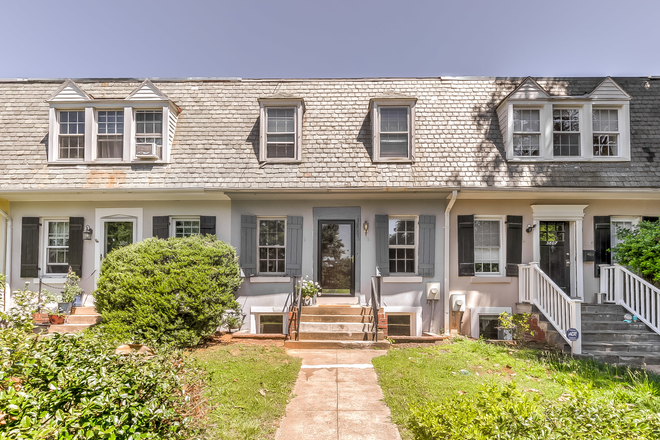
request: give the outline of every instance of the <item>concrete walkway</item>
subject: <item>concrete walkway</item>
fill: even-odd
[[[383,394],[377,382],[377,377],[371,362],[372,358],[386,354],[386,351],[364,350],[290,350],[286,353],[302,358],[302,366],[294,390],[295,397],[286,408],[286,413],[276,434],[276,440],[290,439],[337,440],[400,440],[401,438],[395,425],[391,424],[389,408],[382,402]]]

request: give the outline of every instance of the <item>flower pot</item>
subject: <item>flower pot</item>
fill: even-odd
[[[39,325],[45,325],[49,324],[49,317],[48,313],[33,313],[32,317],[33,319],[34,324]]]
[[[502,328],[498,329],[498,339],[501,340],[513,340],[513,329],[500,329]]]
[[[49,320],[50,324],[55,325],[61,325],[65,323],[65,316],[55,315],[49,315]]]
[[[71,313],[73,303],[71,302],[61,303],[63,302],[58,302],[58,310],[68,315]]]

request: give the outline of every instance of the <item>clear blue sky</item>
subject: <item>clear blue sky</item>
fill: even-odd
[[[0,78],[123,77],[242,77],[246,78],[371,77],[409,77],[462,75],[505,76],[637,76],[660,75],[660,1],[502,0],[427,1],[407,0],[339,0],[323,1],[277,0],[261,1],[143,0],[69,1],[0,0]]]

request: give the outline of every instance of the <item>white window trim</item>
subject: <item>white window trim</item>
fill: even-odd
[[[413,221],[415,226],[414,237],[415,244],[414,247],[414,272],[390,272],[389,276],[399,280],[403,279],[414,278],[416,279],[419,273],[418,268],[419,231],[419,216],[415,215],[414,216],[406,215],[388,215],[388,265],[389,263],[389,249],[392,248],[396,249],[400,248],[409,250],[410,246],[390,245],[389,242],[389,221],[396,220]],[[384,281],[387,277],[383,277]]]
[[[415,158],[415,109],[416,99],[410,98],[401,99],[397,98],[371,99],[372,136],[372,142],[373,162],[387,162],[410,163],[414,162]],[[408,157],[402,158],[380,157],[380,107],[408,107]]]
[[[470,318],[471,336],[476,339],[480,338],[479,337],[479,315],[498,315],[503,312],[512,313],[512,309],[509,307],[468,307],[470,311]]]
[[[126,135],[128,139],[128,155],[131,160],[138,163],[164,163],[169,161],[169,144],[168,140],[169,114],[169,105],[155,106],[152,104],[151,105],[137,107],[135,106],[131,108],[131,113],[130,117],[131,121],[130,128],[130,136]],[[138,158],[136,155],[136,140],[138,136],[137,129],[136,115],[137,111],[162,111],[162,131],[161,135],[162,141],[162,158],[158,159],[148,159]],[[125,131],[128,129],[125,126]],[[139,136],[142,137],[149,137],[147,136]]]
[[[169,237],[176,237],[176,221],[195,221],[200,222],[200,229],[201,227],[201,223],[200,216],[170,216],[169,227]]]
[[[558,99],[509,100],[501,111],[506,111],[506,152],[507,160],[511,162],[619,162],[631,160],[630,132],[630,105],[628,101],[610,101],[591,99],[576,99],[556,98]],[[539,157],[514,156],[513,145],[513,131],[514,127],[513,114],[514,107],[526,109],[539,109],[541,128],[540,153]],[[580,109],[580,134],[581,156],[554,156],[553,133],[553,109],[569,109],[567,108]],[[593,128],[592,109],[603,109],[618,110],[619,130],[619,156],[593,156]]]
[[[260,135],[259,162],[264,163],[298,163],[302,161],[302,133],[303,123],[304,103],[302,99],[259,99],[260,107]],[[272,109],[275,108],[281,108],[294,109],[295,133],[295,143],[294,150],[295,154],[293,158],[267,158],[267,148],[266,144],[267,138],[266,134],[267,130],[267,109]]]
[[[102,163],[114,163],[123,162],[129,160],[129,155],[130,141],[127,135],[127,129],[130,125],[130,107],[118,107],[114,108],[93,108],[93,120],[91,146],[91,161]],[[112,111],[123,112],[124,116],[122,140],[122,158],[100,158],[98,155],[98,141],[99,135],[98,131],[99,111]],[[86,119],[86,132],[87,130],[87,117]]]
[[[287,217],[279,216],[267,216],[261,217],[257,216],[257,235],[256,239],[257,243],[257,253],[256,257],[257,267],[257,276],[266,277],[272,276],[279,277],[286,275],[287,241]],[[282,247],[285,251],[285,268],[284,272],[259,272],[260,264],[260,248],[263,246],[260,246],[259,241],[260,230],[259,225],[262,220],[284,220],[284,244]],[[264,246],[267,247],[274,247],[272,246]]]
[[[71,217],[64,217],[56,216],[54,217],[48,217],[40,218],[40,224],[42,225],[40,228],[40,255],[39,260],[40,264],[39,271],[40,276],[44,278],[48,278],[50,282],[61,279],[66,280],[66,273],[47,273],[47,264],[48,224],[50,222],[69,222]]]
[[[500,237],[499,262],[499,272],[494,272],[480,273],[476,271],[476,254],[475,257],[475,277],[505,277],[505,270],[506,266],[505,255],[506,257],[505,248],[506,238],[505,234],[506,230],[505,225],[506,216],[502,215],[474,215],[474,222],[479,221],[499,221]],[[475,243],[475,254],[477,247]],[[476,225],[475,230],[476,232]]]
[[[511,115],[512,145],[512,157],[529,160],[538,160],[544,156],[544,147],[546,139],[546,134],[544,131],[544,108],[537,106],[516,105],[512,107]],[[539,132],[527,132],[523,131],[519,132],[514,131],[515,125],[515,109],[522,110],[534,110],[539,112]],[[539,135],[539,156],[515,156],[515,149],[513,142],[515,135]]]
[[[256,306],[252,306],[250,309],[250,334],[259,334],[260,326],[260,315],[279,315],[279,314],[283,315],[283,333],[287,335],[288,325],[288,313],[282,312],[281,308],[274,307]]]
[[[407,314],[411,316],[411,335],[418,336],[422,336],[423,333],[422,328],[422,307],[400,306],[384,306],[383,310],[386,315],[393,314],[393,315],[402,314]]]

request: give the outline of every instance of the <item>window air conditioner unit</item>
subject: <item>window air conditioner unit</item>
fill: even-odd
[[[136,157],[139,159],[159,159],[156,151],[156,143],[136,143]]]

